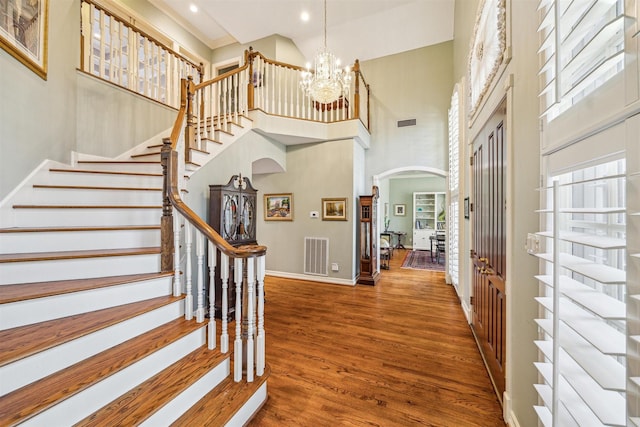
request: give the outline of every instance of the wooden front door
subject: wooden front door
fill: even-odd
[[[473,182],[473,246],[471,252],[473,271],[472,327],[500,401],[505,390],[506,334],[506,292],[505,288],[506,270],[506,201],[505,197],[506,189],[505,175],[506,169],[506,145],[503,122],[501,119],[497,125],[491,125],[487,135],[481,136],[474,146],[472,170]]]

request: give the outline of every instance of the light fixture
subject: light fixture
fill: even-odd
[[[324,0],[324,43],[323,48],[319,50],[314,59],[314,73],[310,69],[310,64],[307,65],[307,70],[302,72],[300,86],[314,101],[325,104],[330,103],[337,100],[341,95],[347,97],[349,91],[351,76],[349,66],[343,69],[339,68],[340,62],[327,48],[326,23],[327,9],[326,0]]]
[[[196,13],[198,12],[198,8],[197,5],[196,5],[192,3],[193,4],[190,4],[189,8],[191,12]]]

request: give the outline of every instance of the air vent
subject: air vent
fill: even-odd
[[[323,238],[305,237],[304,258],[305,258],[304,267],[304,273],[308,274],[324,276],[328,276],[328,238]]]
[[[405,120],[402,120],[397,122],[397,127],[401,127],[414,126],[416,125],[416,119],[409,119]]]

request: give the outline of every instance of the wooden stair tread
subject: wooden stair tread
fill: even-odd
[[[144,176],[163,177],[162,173],[140,172],[115,171],[101,170],[78,169],[54,168],[50,168],[49,171],[54,172],[82,173],[93,174],[121,175]],[[139,162],[142,163],[157,163],[155,162]],[[128,163],[137,163],[135,162],[125,162]]]
[[[90,312],[78,314],[66,317],[0,331],[0,367],[63,343],[70,341],[116,324],[125,320],[183,299],[183,297],[163,296],[146,300]]]
[[[81,279],[25,283],[4,285],[0,286],[0,304],[4,304],[8,303],[58,295],[81,291],[89,290],[158,278],[173,276],[174,272],[167,272],[163,273],[155,273],[135,274]]]
[[[94,186],[62,185],[50,185],[34,184],[33,188],[61,189],[65,189],[96,190],[111,190],[138,191],[162,191],[162,187],[153,188],[147,187],[127,187],[105,186]]]
[[[136,255],[157,254],[161,253],[161,247],[144,247],[142,248],[103,249],[93,250],[69,251],[50,252],[28,253],[0,254],[0,263],[37,261],[45,261],[69,259],[90,258],[124,256]]]
[[[222,354],[217,350],[209,350],[206,346],[202,346],[157,374],[103,407],[75,425],[84,427],[95,426],[129,426],[138,425],[210,371],[230,356],[226,354]]]
[[[221,145],[223,144],[223,142],[213,139],[205,137],[201,137],[202,140],[207,141]],[[191,149],[195,151],[201,151],[196,149],[195,149]],[[203,153],[208,154],[210,153],[208,153],[203,151]]]
[[[160,230],[160,225],[130,225],[128,226],[62,226],[40,227],[22,227],[0,228],[0,234],[5,233],[20,233],[43,232],[71,232],[94,231],[106,231],[141,230]]]
[[[183,317],[169,322],[143,334],[104,351],[35,382],[14,391],[2,397],[2,405],[0,405],[0,425],[9,425],[23,421],[63,400],[116,373],[188,334],[205,326],[194,321],[186,321]]]
[[[163,207],[160,205],[13,205],[12,208],[17,209],[160,209]]]
[[[145,161],[125,160],[82,160],[77,162],[80,164],[138,164],[142,165],[151,164],[160,164],[160,161]]]
[[[256,377],[252,383],[247,383],[244,376],[241,382],[236,383],[231,375],[224,379],[218,386],[203,397],[171,425],[177,427],[189,425],[198,426],[224,426],[247,401],[264,383],[270,375],[270,367],[266,364],[264,373],[261,377]],[[233,374],[233,366],[231,371]]]

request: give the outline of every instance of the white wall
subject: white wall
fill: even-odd
[[[507,389],[505,395],[505,414],[510,424],[524,426],[537,425],[537,419],[533,408],[538,400],[533,385],[538,379],[533,363],[537,358],[537,351],[533,342],[537,337],[537,329],[533,320],[537,314],[537,306],[534,299],[537,289],[537,282],[533,278],[537,270],[537,261],[525,252],[524,243],[528,232],[536,231],[538,218],[534,211],[538,206],[538,195],[536,191],[539,179],[539,145],[537,83],[537,65],[536,0],[521,1],[507,1],[507,46],[512,52],[512,59],[503,66],[486,98],[472,123],[463,123],[466,152],[460,152],[461,166],[469,171],[468,159],[471,154],[470,144],[477,138],[483,138],[485,125],[489,123],[497,107],[506,101],[507,179]],[[458,0],[455,10],[454,72],[457,81],[466,81],[468,51],[474,26],[478,0]],[[469,280],[471,267],[468,257],[460,256],[460,280]],[[471,221],[464,221],[460,233],[468,242]],[[460,190],[463,196],[471,194],[468,185],[471,181],[466,180]],[[463,305],[469,305],[469,295],[464,295]],[[462,93],[460,97],[467,97],[468,93]],[[470,284],[463,284],[464,289]]]

